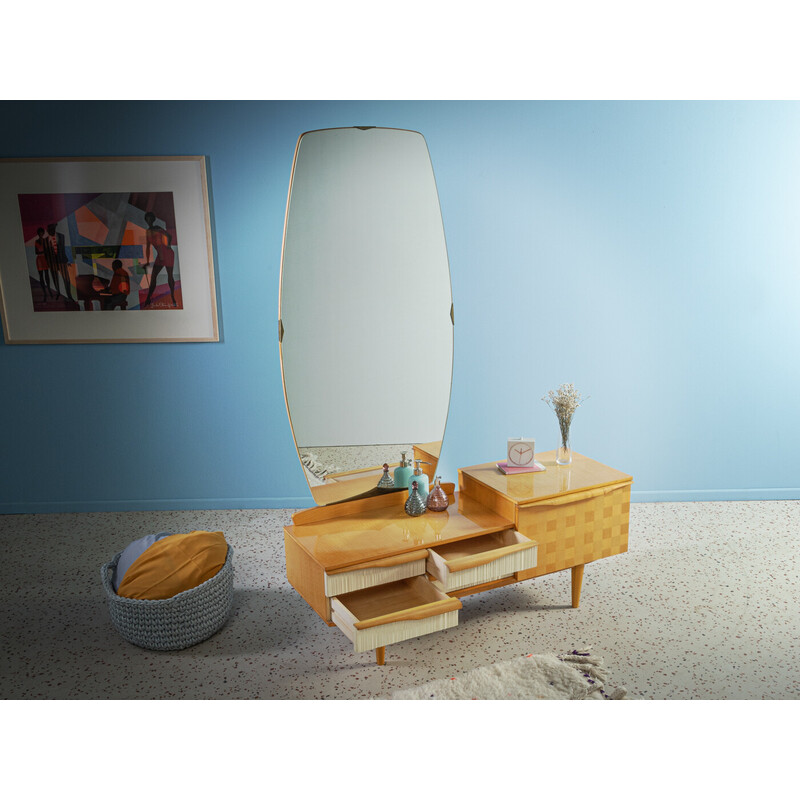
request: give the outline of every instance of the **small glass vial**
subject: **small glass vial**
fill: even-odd
[[[377,487],[383,489],[389,489],[394,488],[395,485],[393,477],[389,473],[389,466],[386,462],[383,465],[383,474],[378,483],[377,482]]]
[[[411,488],[411,493],[405,504],[405,512],[411,516],[419,516],[425,513],[426,509],[425,503],[419,495],[417,480],[413,480]]]
[[[426,506],[428,510],[440,512],[447,509],[449,502],[445,491],[441,486],[441,476],[436,476],[434,486],[428,495],[426,501]]]

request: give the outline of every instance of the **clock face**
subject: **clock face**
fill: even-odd
[[[508,461],[514,465],[525,466],[529,464],[533,461],[534,453],[530,445],[523,443],[517,443],[510,446],[508,452]]]

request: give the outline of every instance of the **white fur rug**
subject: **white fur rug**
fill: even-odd
[[[612,688],[608,683],[608,678],[602,657],[593,655],[586,648],[558,656],[554,654],[535,655],[531,654],[508,661],[481,667],[456,677],[433,681],[417,687],[395,691],[387,698],[393,700],[565,700],[624,700],[627,692],[624,687]]]

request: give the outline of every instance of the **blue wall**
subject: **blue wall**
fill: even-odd
[[[205,154],[208,158],[222,337],[219,344],[0,345],[0,512],[305,506],[312,502],[294,448],[283,399],[276,332],[282,225],[294,146],[300,132],[316,128],[369,124],[420,130],[427,139],[437,178],[449,250],[456,315],[453,392],[440,472],[455,481],[457,467],[501,457],[507,435],[535,436],[540,450],[556,446],[556,418],[540,397],[567,380],[591,397],[576,415],[572,433],[576,450],[634,475],[634,500],[800,498],[797,354],[800,350],[800,103],[532,102],[64,102],[0,103],[0,157]]]

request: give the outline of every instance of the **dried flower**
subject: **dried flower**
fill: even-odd
[[[572,383],[560,385],[557,391],[550,390],[542,399],[555,411],[558,420],[561,433],[562,445],[566,447],[569,441],[569,430],[574,413],[585,399],[575,388]]]

